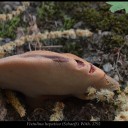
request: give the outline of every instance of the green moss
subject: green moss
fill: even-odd
[[[77,39],[73,39],[59,38],[61,39],[56,39],[52,40],[54,46],[55,45],[63,45],[62,50],[61,48],[61,52],[65,52],[74,54],[82,57],[84,48],[83,47],[82,43],[80,43],[82,40],[82,38]]]
[[[0,31],[1,29],[0,33],[0,37],[6,38],[7,37],[13,38],[13,40],[16,36],[16,30],[20,22],[20,18],[18,17],[14,17],[12,20],[8,21],[2,23],[1,21],[0,26]]]
[[[52,24],[52,21],[60,21],[62,24],[63,25],[56,29],[59,30],[63,30],[72,28],[75,23],[75,19],[73,19],[71,15],[68,14],[70,12],[67,10],[71,9],[73,7],[69,6],[70,8],[67,7],[66,11],[64,8],[65,5],[66,7],[68,2],[64,2],[65,4],[58,2],[42,2],[41,7],[40,6],[37,10],[37,15],[38,23],[41,25],[50,23],[48,24]],[[68,11],[68,13],[66,12]],[[51,29],[52,31],[52,28]]]
[[[38,22],[40,27],[42,26],[43,29],[51,30],[55,31],[56,30],[60,30],[71,29],[77,23],[81,21],[85,23],[79,27],[83,29],[88,28],[93,32],[97,32],[97,30],[108,31],[110,31],[114,33],[116,33],[112,35],[107,37],[104,37],[103,42],[102,42],[106,49],[110,50],[110,48],[123,46],[124,40],[123,38],[125,34],[126,36],[128,32],[128,14],[123,13],[121,12],[113,13],[109,11],[110,7],[110,5],[109,5],[104,2],[95,2],[95,4],[91,2],[42,2],[41,6],[38,8],[37,15]],[[80,50],[83,49],[81,45],[80,47],[80,42],[76,43],[78,41],[74,40],[74,43],[70,43],[73,41],[69,41],[69,43],[65,43],[59,42],[60,44],[64,45],[64,51],[66,52],[70,52],[79,55],[81,55],[82,51]],[[58,25],[56,28],[54,22],[56,21],[60,21],[62,25]],[[48,27],[43,27],[46,25]],[[65,41],[68,42],[68,40]],[[49,27],[50,29],[47,28]]]
[[[110,50],[112,48],[117,47],[121,47],[125,42],[124,38],[120,35],[113,34],[113,35],[106,36],[103,38],[103,42],[102,43],[106,49]]]
[[[81,45],[78,43],[71,41],[69,42],[68,40],[67,42],[64,46],[63,50],[66,52],[74,54],[80,56],[82,55],[82,49],[83,49]]]
[[[37,16],[42,20],[40,21],[44,23],[43,20],[47,21],[50,20],[61,20],[63,24],[62,28],[64,29],[68,29],[72,28],[74,24],[82,20],[83,22],[84,20],[85,26],[83,27],[88,27],[95,31],[99,29],[108,31],[112,31],[118,34],[120,34],[124,35],[128,33],[128,14],[122,14],[124,13],[119,14],[115,13],[111,13],[109,10],[110,6],[104,2],[105,3],[100,4],[100,2],[95,3],[97,7],[93,8],[92,4],[95,4],[91,2],[43,2],[41,6],[41,7],[38,8]],[[68,19],[66,18],[65,20],[65,17],[68,17]]]
[[[112,35],[107,37],[104,37],[103,41],[103,45],[108,49],[115,47],[120,47],[124,42],[123,36],[128,34],[128,14],[123,13],[121,12],[113,13],[109,11],[110,5],[109,5],[104,2],[94,2],[96,3],[88,2],[41,2],[40,6],[37,9],[37,24],[41,31],[41,32],[45,30],[53,31],[60,30],[64,30],[73,28],[73,26],[79,22],[83,22],[82,26],[79,27],[83,29],[88,28],[93,32],[99,30],[106,31],[110,31],[114,33],[116,33]],[[27,28],[29,25],[29,23],[22,23],[24,22],[20,19],[21,15],[17,17],[15,17],[10,21],[8,21],[4,23],[0,23],[0,37],[9,37],[13,39],[15,39],[16,35],[16,30],[18,26],[21,26],[25,28],[27,33]],[[80,41],[78,42],[75,40],[67,40],[63,39],[65,40],[61,42],[59,39],[58,44],[63,44],[65,52],[70,52],[79,55],[82,53],[81,49],[83,49],[80,43]],[[55,25],[55,23],[56,22],[59,24]]]
[[[39,20],[40,22],[40,19],[42,23],[47,22],[52,20],[56,20],[57,17],[60,16],[61,12],[59,12],[59,8],[58,10],[56,3],[55,5],[55,2],[42,2],[41,6],[37,8],[37,17]]]
[[[63,25],[64,29],[68,29],[72,28],[75,22],[75,20],[65,15],[64,18],[64,27]]]
[[[88,9],[84,9],[83,11],[83,15],[82,13],[80,14],[79,15],[79,19],[81,15],[81,19],[85,22],[86,25],[93,29],[98,27],[98,24],[101,20],[101,16],[99,12],[97,11],[94,10],[96,9],[86,8]]]

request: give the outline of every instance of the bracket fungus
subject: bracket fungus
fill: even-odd
[[[77,97],[81,99],[86,99],[85,93],[87,89],[89,86],[93,87],[97,89],[104,89],[115,90],[119,89],[119,83],[104,73],[104,71],[83,59],[75,55],[68,53],[59,53],[48,51],[31,51],[23,54],[7,57],[0,59],[0,88],[4,89],[8,89],[18,91],[24,94],[25,96],[39,101],[43,99],[43,97],[51,96],[63,96],[72,95]]]

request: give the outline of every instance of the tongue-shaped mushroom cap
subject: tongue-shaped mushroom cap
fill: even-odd
[[[72,54],[68,54],[58,53],[47,51],[33,51],[22,54],[6,57],[2,59],[0,59],[0,88],[6,89],[10,89],[18,91],[30,97],[38,97],[44,95],[76,95],[74,96],[80,95],[85,93],[87,88],[90,86],[97,88],[97,89],[106,88],[113,90],[115,90],[119,88],[119,84],[114,80],[108,76],[100,69],[88,62]]]

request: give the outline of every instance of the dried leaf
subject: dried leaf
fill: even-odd
[[[112,12],[115,12],[119,10],[125,9],[126,13],[128,13],[128,2],[105,2],[111,5],[113,6],[110,8],[111,13]]]

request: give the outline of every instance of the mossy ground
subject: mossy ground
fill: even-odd
[[[106,31],[110,31],[114,33],[112,36],[104,39],[103,43],[109,47],[107,48],[120,47],[124,44],[124,36],[128,34],[128,14],[127,14],[123,11],[118,11],[120,12],[113,13],[109,11],[110,5],[109,5],[104,2],[40,2],[40,3],[36,8],[35,14],[37,19],[37,24],[39,27],[41,32],[43,32],[46,30],[50,31],[61,30],[65,30],[75,28],[75,25],[79,22],[82,22],[82,25],[78,25],[76,28],[80,28],[84,29],[87,28],[92,31],[97,32],[99,30]],[[9,37],[15,39],[16,35],[16,31],[17,27],[23,27],[27,26],[27,23],[23,22],[22,14],[18,17],[16,17],[11,20],[4,23],[0,23],[0,29],[2,30],[0,33],[0,37],[4,37],[5,38]],[[64,43],[66,44],[64,48],[64,50],[69,51],[75,51],[72,53],[77,53],[79,47],[82,49],[83,46],[79,45],[79,43]],[[61,41],[63,45],[63,40],[60,41],[60,40],[56,43],[60,44]],[[51,41],[55,44],[55,40]],[[76,46],[73,45],[78,45]]]

